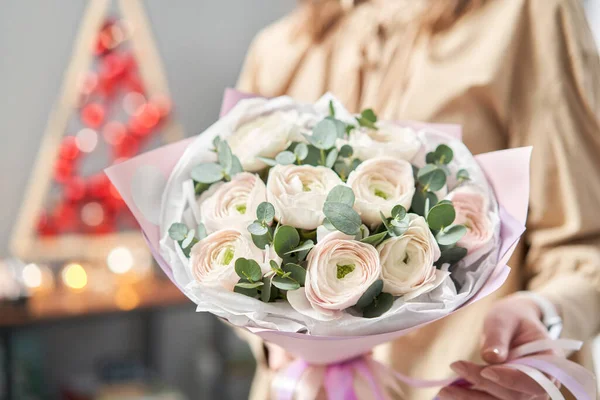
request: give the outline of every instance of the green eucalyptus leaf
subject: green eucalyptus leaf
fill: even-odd
[[[187,235],[188,231],[188,229],[186,225],[182,223],[173,223],[170,227],[168,231],[169,237],[174,240],[177,241],[181,241],[185,239]]]
[[[350,165],[350,170],[352,171],[356,169],[362,162],[360,159],[353,159]]]
[[[290,277],[274,276],[272,279],[272,284],[276,287],[281,290],[291,291],[296,290],[300,288],[300,284],[296,281]]]
[[[285,255],[289,255],[290,254],[308,250],[312,249],[315,245],[313,241],[311,240],[307,240],[299,246],[285,253]]]
[[[336,173],[344,180],[349,176],[350,172],[351,172],[349,167],[346,163],[346,162],[342,160],[338,160],[334,165],[333,168]]]
[[[282,268],[285,273],[290,273],[289,277],[295,281],[301,286],[305,285],[306,274],[306,270],[298,264],[292,263],[288,263]]]
[[[396,219],[397,220],[401,220],[405,218],[407,214],[407,212],[405,208],[401,205],[395,205],[391,211],[392,218]]]
[[[192,241],[195,240],[195,229],[191,229],[187,234],[185,238],[181,243],[181,247],[184,249],[188,248],[191,244],[192,246]]]
[[[273,167],[279,164],[278,163],[276,160],[268,158],[257,156],[256,158],[258,159],[267,165]]]
[[[353,206],[355,201],[355,196],[353,191],[350,187],[342,185],[338,185],[331,189],[326,199],[326,202],[335,203],[341,203],[345,204],[349,206]]]
[[[372,245],[376,247],[384,241],[388,234],[388,233],[389,232],[385,231],[367,237],[362,239],[360,242]]]
[[[262,236],[267,234],[268,232],[268,228],[261,223],[259,222],[254,222],[247,227],[247,228],[249,232],[253,235],[258,236]]]
[[[257,208],[257,218],[258,220],[267,224],[270,224],[273,220],[275,216],[275,209],[273,205],[271,203],[267,202],[261,202]]]
[[[212,142],[214,149],[217,150],[220,142],[221,140],[222,139],[218,136],[214,137],[214,138]]]
[[[229,175],[232,176],[233,176],[242,172],[243,172],[243,168],[240,161],[238,157],[234,155],[232,158],[232,164],[231,169]]]
[[[260,287],[264,285],[265,284],[261,281],[257,282],[240,282],[235,285],[238,287],[239,287],[247,289],[255,289]]]
[[[247,279],[250,282],[256,282],[262,279],[262,273],[261,269],[259,265],[255,260],[242,258],[238,258],[235,262],[235,271],[237,275],[241,278]]]
[[[462,247],[453,247],[442,251],[439,259],[437,260],[436,265],[440,266],[446,263],[453,264],[457,263],[459,261],[467,255],[467,249]]]
[[[290,165],[295,163],[296,162],[296,158],[295,154],[289,151],[285,151],[278,153],[275,159],[275,160],[278,164],[285,165]]]
[[[224,176],[224,172],[222,166],[218,164],[214,163],[206,163],[198,165],[192,169],[191,174],[192,179],[198,182],[208,184],[214,183],[222,180]]]
[[[442,204],[437,204],[429,210],[427,217],[427,222],[431,230],[440,230],[451,225],[455,218],[455,212],[454,208],[452,204],[444,203],[440,203]]]
[[[349,124],[347,124],[345,128],[345,131],[346,135],[349,135],[352,130],[356,129],[356,126]]]
[[[297,158],[302,161],[306,159],[308,155],[309,152],[308,147],[305,143],[299,143],[295,146],[294,151],[294,153]]]
[[[394,297],[388,293],[381,293],[372,303],[363,309],[363,318],[374,318],[378,317],[382,315],[389,310],[392,306],[394,301]]]
[[[279,266],[276,261],[272,260],[270,260],[269,263],[272,270],[276,272],[281,270]]]
[[[262,281],[263,284],[261,288],[261,292],[260,296],[262,301],[266,303],[270,302],[271,301],[272,289],[272,284],[271,277],[264,277]]]
[[[428,164],[419,170],[417,177],[418,180],[427,190],[434,191],[440,190],[446,183],[446,175],[443,169],[435,165]]]
[[[425,159],[427,164],[435,164],[437,159],[436,156],[437,155],[433,152],[430,152],[426,154],[426,158]]]
[[[332,225],[338,230],[349,235],[355,235],[359,230],[362,223],[361,219],[357,212],[350,206],[343,203],[325,202],[323,209],[324,214]]]
[[[352,156],[353,154],[353,149],[350,145],[346,144],[344,144],[340,149],[339,151],[339,155],[344,158],[347,158]]]
[[[337,128],[336,123],[329,119],[325,119],[314,125],[312,136],[305,136],[309,141],[313,145],[319,149],[323,150],[327,150],[333,147],[337,138]]]
[[[266,246],[271,244],[271,240],[268,233],[267,234],[261,235],[251,235],[253,243],[254,243],[256,247],[262,250],[263,250],[267,247]]]
[[[450,200],[444,199],[440,201],[436,204],[448,204],[452,205],[452,202]]]
[[[258,292],[257,288],[252,288],[250,289],[239,286],[237,286],[241,283],[248,283],[248,281],[243,279],[239,279],[241,280],[234,287],[234,292],[237,293],[245,295],[249,297],[256,298],[258,294]]]
[[[444,229],[436,234],[436,239],[439,244],[445,246],[452,245],[458,242],[467,232],[467,228],[463,225],[453,225]]]
[[[273,243],[274,249],[280,257],[284,257],[286,253],[294,249],[298,246],[300,241],[300,237],[298,231],[294,227],[290,226],[283,225],[278,228],[275,232]]]
[[[453,150],[448,146],[444,144],[441,144],[436,148],[435,153],[436,161],[440,163],[441,164],[448,164],[452,161],[453,157]]]
[[[383,281],[380,279],[371,284],[359,299],[356,305],[359,309],[363,309],[373,303],[373,302],[381,293],[383,289]]]
[[[361,112],[361,117],[373,123],[377,122],[377,117],[373,110],[371,109],[366,109]]]
[[[330,100],[329,103],[329,114],[331,117],[335,117],[335,110],[334,105],[332,100]]]
[[[457,171],[457,173],[456,177],[458,181],[466,181],[470,180],[470,176],[468,171],[465,169],[461,169]]]
[[[335,125],[337,138],[340,139],[344,138],[344,137],[346,133],[346,124],[343,122],[335,118],[331,117],[327,117],[326,119],[332,121]]]
[[[205,226],[203,223],[199,223],[197,227],[197,236],[199,240],[205,239],[204,238],[209,235],[208,234]]]
[[[331,231],[335,231],[336,229],[326,217],[323,222],[323,226],[328,230]]]
[[[329,168],[332,168],[337,160],[338,156],[338,151],[336,148],[332,148],[327,155],[326,159],[325,166]]]
[[[437,204],[437,196],[432,192],[427,192],[423,193],[421,190],[417,190],[414,195],[412,201],[411,208],[413,212],[421,216],[425,216],[425,205],[426,199],[429,199],[429,206],[431,207]]]
[[[408,229],[409,228],[409,224],[408,219],[398,220],[393,218],[390,222],[392,232],[393,231],[393,236],[400,236],[405,233]]]
[[[233,163],[233,155],[230,148],[229,144],[225,140],[221,140],[218,145],[217,149],[218,153],[218,161],[222,168],[225,173],[229,175],[231,171]]]

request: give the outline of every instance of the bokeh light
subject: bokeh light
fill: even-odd
[[[107,263],[108,267],[113,273],[118,274],[123,274],[129,271],[133,268],[134,263],[134,259],[131,251],[125,247],[121,246],[115,248],[111,250],[107,257]]]
[[[64,284],[68,287],[75,290],[79,290],[84,289],[88,282],[87,274],[84,268],[80,264],[74,263],[70,263],[65,266],[62,271],[62,279]]]

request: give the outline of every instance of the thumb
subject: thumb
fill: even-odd
[[[519,323],[519,318],[505,309],[503,313],[498,313],[490,314],[485,318],[483,333],[483,342],[481,350],[481,355],[484,361],[491,364],[501,363],[507,360],[511,342],[516,333]]]

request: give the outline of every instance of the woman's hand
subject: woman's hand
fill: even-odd
[[[500,301],[491,308],[485,320],[483,333],[481,354],[484,361],[491,365],[483,366],[465,361],[458,361],[451,365],[452,370],[473,385],[471,388],[453,387],[446,387],[440,391],[439,396],[440,400],[453,400],[457,399],[466,400],[496,400],[542,399],[546,397],[546,393],[536,382],[521,372],[494,364],[505,362],[511,349],[529,342],[548,338],[548,331],[541,321],[541,312],[539,308],[532,300],[525,297],[516,295]]]

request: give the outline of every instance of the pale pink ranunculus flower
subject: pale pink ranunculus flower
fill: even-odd
[[[270,170],[266,188],[268,201],[273,204],[276,212],[276,218],[282,225],[290,225],[296,228],[305,229],[315,229],[322,223],[324,216],[322,209],[328,194],[335,186],[343,184],[340,178],[332,169],[320,166],[300,165],[277,165]]]
[[[264,274],[270,269],[265,261],[265,252],[257,248],[248,236],[236,230],[230,229],[225,229],[212,233],[194,245],[190,254],[190,264],[193,275],[197,282],[201,284],[213,287],[222,287],[229,291],[233,291],[234,286],[240,279],[235,271],[235,261],[239,258],[253,259],[260,264]]]
[[[257,157],[273,158],[279,153],[288,147],[298,127],[297,126],[300,117],[297,111],[293,110],[287,111],[276,111],[270,114],[264,116],[260,116],[250,121],[241,124],[227,139],[232,151],[239,159],[242,166],[245,171],[256,172],[267,167],[267,165]]]
[[[421,148],[422,144],[415,130],[409,127],[404,127],[393,122],[385,121],[380,121],[376,123],[377,129],[371,129],[363,127],[351,131],[347,143],[353,148],[354,157],[365,160],[385,156],[410,161]]]
[[[349,240],[342,234],[332,233],[316,245],[309,254],[307,260],[307,271],[305,289],[306,298],[314,310],[326,315],[334,315],[339,312],[355,305],[359,299],[372,283],[380,278],[381,272],[381,266],[378,253],[373,246],[354,240]]]
[[[266,188],[264,183],[257,175],[249,173],[241,173],[234,176],[231,181],[221,184],[206,198],[200,197],[200,208],[201,218],[208,232],[210,233],[223,229],[236,229],[240,231],[245,232],[247,228],[256,218],[256,210],[259,204],[266,201]]]
[[[464,224],[468,231],[456,245],[466,248],[469,254],[489,244],[493,237],[493,225],[488,215],[488,199],[482,191],[474,186],[470,185],[465,185],[457,188],[450,193],[447,197],[453,204],[456,214],[454,224]]]
[[[377,250],[380,256],[382,268],[382,277],[384,284],[383,291],[396,296],[403,296],[408,295],[418,290],[422,293],[421,289],[431,285],[433,289],[436,278],[436,268],[433,263],[440,257],[440,249],[424,218],[415,214],[409,214],[409,227],[403,235],[391,238],[378,245]]]
[[[351,187],[355,195],[356,199],[354,207],[360,215],[363,222],[371,228],[381,224],[380,211],[386,217],[390,217],[393,207],[400,204],[409,210],[415,190],[415,183],[411,163],[400,159],[389,157],[377,157],[361,163],[348,177],[347,185]]]

